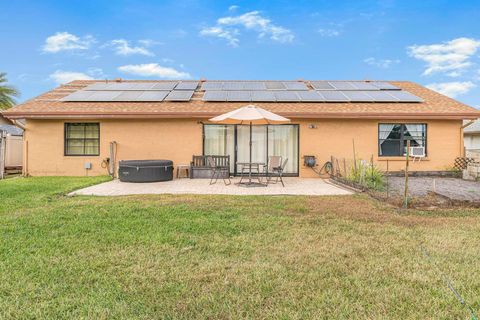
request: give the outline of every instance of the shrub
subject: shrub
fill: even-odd
[[[372,165],[363,160],[358,160],[356,165],[351,166],[346,178],[349,181],[367,188],[379,191],[383,190],[385,185],[385,177],[383,173],[379,168],[374,165]]]

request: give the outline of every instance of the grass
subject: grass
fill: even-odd
[[[315,318],[468,319],[469,313],[446,287],[439,273],[423,255],[419,245],[424,245],[442,272],[447,273],[466,302],[478,311],[480,307],[480,271],[479,267],[480,217],[478,209],[398,212],[364,196],[320,197],[148,196],[114,197],[64,197],[68,191],[107,180],[106,178],[22,178],[0,181],[0,318],[23,319],[43,318],[112,319],[135,318],[143,319],[266,318],[298,319]]]

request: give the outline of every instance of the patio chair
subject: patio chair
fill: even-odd
[[[265,164],[263,167],[263,174],[265,175],[267,182],[268,183],[270,179],[270,175],[273,174],[274,174],[274,168],[277,168],[281,166],[282,162],[282,157],[280,156],[271,156],[268,158],[268,162],[266,166]]]
[[[206,160],[208,165],[212,170],[212,174],[209,185],[210,184],[211,185],[216,183],[219,177],[222,177],[223,181],[225,185],[230,185],[231,183],[229,172],[229,168],[225,166],[218,166],[212,156],[207,156]],[[228,183],[225,181],[228,180]]]
[[[287,157],[282,163],[282,157],[274,156],[275,157],[280,158],[278,159],[272,159],[273,157],[270,159],[272,163],[272,165],[269,164],[267,174],[268,174],[267,178],[267,182],[270,183],[272,179],[270,178],[274,177],[276,178],[274,183],[278,183],[279,179],[283,187],[285,187],[283,179],[283,172],[285,168],[288,161]],[[271,168],[271,172],[269,172],[270,170],[270,166]]]

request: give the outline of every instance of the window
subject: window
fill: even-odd
[[[99,155],[99,138],[100,132],[99,123],[65,123],[65,156],[95,156]]]
[[[427,125],[422,123],[400,124],[393,123],[391,124],[379,124],[379,133],[378,137],[379,149],[379,156],[402,156],[406,155],[407,141],[410,140],[410,147],[424,147],[426,152],[426,131]]]

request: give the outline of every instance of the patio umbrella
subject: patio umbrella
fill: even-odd
[[[253,105],[248,105],[232,111],[213,118],[209,119],[209,121],[218,123],[223,124],[241,124],[239,125],[248,124],[250,127],[249,150],[249,181],[247,185],[258,185],[251,182],[252,154],[252,125],[258,125],[279,124],[288,123],[291,121],[286,118],[273,113]]]

